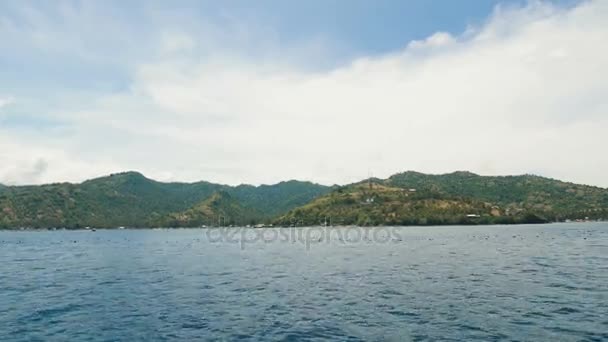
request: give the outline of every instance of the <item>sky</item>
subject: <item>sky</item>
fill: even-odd
[[[206,1],[43,1],[9,0],[0,2],[0,184],[36,184],[65,181],[76,182],[121,171],[135,170],[160,181],[208,181],[229,184],[271,184],[290,179],[308,180],[324,184],[345,184],[372,176],[381,177],[408,170],[439,174],[463,169],[483,175],[533,174],[608,188],[608,133],[608,0],[574,1],[412,0]]]

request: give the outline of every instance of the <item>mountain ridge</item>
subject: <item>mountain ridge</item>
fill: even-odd
[[[411,171],[407,171],[382,179],[372,178],[341,187],[305,205],[276,218],[275,223],[284,225],[325,223],[327,217],[339,218],[341,224],[352,225],[399,225],[458,224],[496,224],[537,223],[561,221],[569,219],[604,219],[608,217],[608,190],[598,187],[570,183],[534,175],[504,176],[482,176],[466,171],[458,171],[450,173],[434,175]]]
[[[55,227],[64,227],[77,228],[89,226],[102,227],[128,226],[133,227],[146,227],[152,218],[157,218],[172,213],[182,212],[203,201],[216,192],[225,191],[240,201],[243,205],[264,213],[263,218],[270,216],[277,210],[287,210],[304,204],[321,194],[330,191],[328,187],[312,183],[296,181],[265,186],[236,187],[202,181],[191,183],[165,183],[146,178],[142,173],[129,171],[91,179],[80,183],[56,183],[41,185],[13,186],[0,191],[0,228],[32,227],[36,228]],[[271,191],[277,194],[268,201],[256,201],[258,197],[269,197],[259,194]],[[306,190],[290,189],[298,185]]]
[[[164,184],[178,184],[189,185],[201,183],[219,185],[229,187],[236,187],[247,186],[256,187],[273,186],[292,182],[307,183],[324,186],[329,188],[333,187],[344,186],[352,183],[340,185],[335,183],[330,185],[323,184],[308,180],[300,180],[294,179],[282,180],[275,183],[268,184],[264,183],[256,185],[249,183],[241,183],[233,185],[222,183],[217,183],[202,180],[196,181],[159,181],[145,176],[142,172],[134,170],[128,170],[95,177],[78,182],[63,181],[34,184],[12,184],[0,183],[0,188],[29,187],[38,187],[48,185],[64,184],[75,185],[79,185],[97,180],[101,180],[113,177],[140,177],[149,181]],[[495,178],[532,177],[556,181],[564,183],[596,188],[608,191],[608,187],[604,187],[596,185],[581,183],[577,183],[563,180],[556,178],[529,173],[506,175],[484,175],[465,170],[459,170],[442,173],[426,173],[413,170],[408,170],[395,173],[385,179],[389,179],[397,175],[410,174],[433,177],[443,176],[466,175],[474,177]],[[380,178],[372,177],[375,179],[382,179]],[[359,182],[367,180],[368,179],[364,179]]]
[[[467,171],[458,171],[442,174],[428,174],[412,171],[397,173],[385,179],[373,178],[341,186],[327,186],[305,181],[289,180],[270,185],[243,185],[233,186],[202,181],[189,183],[181,182],[161,182],[148,178],[136,171],[128,171],[95,178],[79,183],[54,183],[42,185],[8,186],[0,187],[0,228],[31,227],[35,228],[58,227],[78,228],[87,226],[104,227],[147,227],[160,224],[162,218],[185,214],[216,194],[221,193],[227,208],[233,207],[243,217],[233,219],[234,223],[259,222],[291,224],[296,210],[312,224],[317,224],[325,219],[314,215],[332,215],[332,211],[338,210],[349,224],[423,224],[427,222],[442,224],[455,224],[471,222],[467,215],[479,215],[481,219],[474,222],[501,223],[521,223],[526,217],[534,221],[556,221],[571,219],[608,217],[608,190],[600,187],[577,184],[534,175],[500,176],[483,176]],[[369,182],[378,190],[378,200],[372,204],[361,205],[368,195]],[[322,198],[333,198],[331,203]]]

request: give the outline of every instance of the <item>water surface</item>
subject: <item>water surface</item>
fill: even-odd
[[[269,340],[289,341],[302,340],[526,340],[599,341],[608,339],[608,223],[527,226],[391,228],[371,231],[351,228],[347,235],[319,235],[323,229],[267,230],[261,236],[252,230],[235,229],[223,231],[224,235],[203,230],[131,230],[0,232],[0,341],[108,341],[220,339]]]

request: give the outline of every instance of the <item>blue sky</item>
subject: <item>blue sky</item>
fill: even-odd
[[[608,170],[608,160],[594,160],[593,168],[564,164],[553,154],[557,143],[562,151],[580,156],[604,143],[601,137],[587,133],[604,127],[604,72],[605,49],[600,46],[605,37],[606,1],[501,1],[479,0],[445,1],[348,1],[340,0],[287,1],[0,1],[0,183],[18,184],[79,180],[121,170],[138,170],[161,180],[206,180],[229,183],[270,183],[295,177],[326,183],[344,183],[366,177],[370,169],[378,177],[409,169],[437,173],[463,169],[486,174],[533,173],[606,186],[602,175]],[[577,136],[567,143],[558,136]],[[545,155],[536,160],[525,152]]]
[[[256,30],[261,27],[264,32],[272,35],[278,45],[289,46],[315,40],[323,40],[333,45],[332,54],[323,56],[316,61],[316,67],[331,67],[359,56],[379,55],[401,49],[413,40],[423,39],[438,31],[460,34],[470,26],[480,26],[497,6],[507,7],[522,7],[527,1],[468,0],[454,1],[426,0],[403,1],[395,0],[368,1],[364,0],[260,1],[243,1],[106,1],[102,2],[80,1],[7,1],[0,3],[0,8],[4,21],[24,30],[35,28],[52,28],[55,39],[61,39],[62,34],[74,40],[58,48],[37,48],[17,35],[4,37],[10,48],[0,55],[0,68],[3,78],[11,82],[3,82],[2,91],[6,92],[17,87],[38,90],[46,94],[52,86],[75,89],[79,91],[98,88],[107,91],[123,90],[129,83],[129,63],[149,58],[155,36],[163,27],[179,27],[196,30],[200,23],[229,31],[235,30],[235,24]],[[248,53],[256,54],[255,41],[250,41],[241,48]],[[90,49],[90,55],[73,54],[72,48]],[[552,1],[561,6],[572,6],[577,0]],[[103,31],[114,24],[119,28],[106,36]],[[80,10],[85,18],[74,18]]]

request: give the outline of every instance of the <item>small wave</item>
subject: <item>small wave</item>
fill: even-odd
[[[47,319],[51,319],[58,316],[64,315],[64,314],[80,310],[82,307],[81,305],[73,304],[68,304],[60,306],[51,308],[46,308],[34,311],[34,312],[21,318],[27,322],[35,322]]]
[[[574,291],[575,290],[579,290],[579,288],[574,286],[569,285],[560,283],[552,283],[547,286],[547,287],[554,288],[562,288],[568,290]]]
[[[528,312],[523,315],[523,317],[534,317],[549,318],[553,317],[552,315],[541,312]]]
[[[526,326],[533,326],[537,324],[531,321],[525,320],[514,320],[510,322],[513,323],[511,324]]]
[[[474,331],[486,332],[486,330],[480,327],[470,325],[466,324],[459,324],[457,327],[465,330]]]
[[[379,292],[380,295],[384,297],[387,296],[401,296],[404,294],[400,292],[393,289],[387,289]]]
[[[421,316],[417,313],[404,311],[396,310],[392,310],[387,312],[388,313],[395,316],[408,317],[418,317]]]
[[[208,322],[184,322],[186,323],[182,323],[181,327],[185,329],[193,329],[197,330],[204,329],[208,328],[209,325]]]
[[[536,273],[540,271],[537,269],[523,269],[519,272],[522,273]]]
[[[568,314],[579,313],[580,311],[580,310],[570,307],[563,307],[559,309],[554,311],[555,313],[567,315]]]

